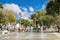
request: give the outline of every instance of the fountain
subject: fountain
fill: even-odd
[[[32,25],[31,28],[31,34],[33,30],[33,29]]]
[[[19,35],[19,30],[18,29],[20,25],[19,24],[18,22],[15,26],[16,31],[15,29],[16,33],[15,37],[16,35],[16,40],[18,40],[20,36]]]
[[[42,25],[41,30],[41,34],[40,35],[43,40],[46,36],[46,34],[44,34],[43,27]]]

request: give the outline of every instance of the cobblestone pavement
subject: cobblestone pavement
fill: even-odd
[[[54,33],[43,33],[31,32],[33,33],[27,32],[23,32],[19,33],[15,33],[10,35],[6,35],[8,34],[2,36],[1,38],[0,36],[0,40],[60,40],[60,36],[56,36],[56,34]]]

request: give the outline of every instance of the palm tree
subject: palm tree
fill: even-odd
[[[60,23],[59,23],[60,21],[57,21],[57,20],[60,20],[60,18],[58,19],[57,16],[60,16],[60,0],[51,0],[47,3],[46,10],[48,15],[52,15],[55,18],[55,21],[59,28],[60,27],[59,25],[60,25]],[[57,19],[57,20],[56,20]],[[58,29],[59,30],[59,29]]]
[[[38,22],[40,21],[43,26],[43,22],[41,21],[45,19],[43,19],[45,17],[46,13],[44,10],[37,10],[36,13]],[[40,19],[42,18],[42,20]],[[39,23],[37,23],[39,24],[41,24]]]
[[[33,24],[35,24],[35,28],[37,24],[40,24],[39,21],[42,21],[44,19],[40,20],[41,15],[42,16],[45,16],[46,14],[47,13],[43,10],[38,10],[34,13],[36,14],[31,14],[31,19],[33,20]],[[42,25],[44,23],[41,22]]]
[[[32,24],[35,28],[36,26],[36,14],[31,14],[31,19],[33,20],[33,24]]]
[[[50,0],[47,4],[46,8],[47,14],[51,15],[56,16],[57,13],[59,16],[60,12],[60,0]]]

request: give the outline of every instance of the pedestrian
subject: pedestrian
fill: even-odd
[[[36,25],[36,30],[38,33],[38,25]]]
[[[2,24],[0,24],[0,28],[2,31]]]
[[[60,27],[57,25],[58,31],[59,32]]]
[[[40,29],[40,25],[38,23],[38,32]]]
[[[10,23],[7,23],[6,26],[6,30],[9,31],[10,31],[10,27],[11,27]]]
[[[20,27],[18,22],[15,27],[16,31],[16,32],[20,32]]]

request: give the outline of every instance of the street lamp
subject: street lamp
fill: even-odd
[[[21,13],[19,13],[20,17],[19,20],[20,18],[20,25],[21,23]]]
[[[20,29],[18,29],[20,33],[21,22],[21,12],[19,12],[19,17],[20,15],[19,21],[20,19],[19,23],[20,21],[19,28]]]

